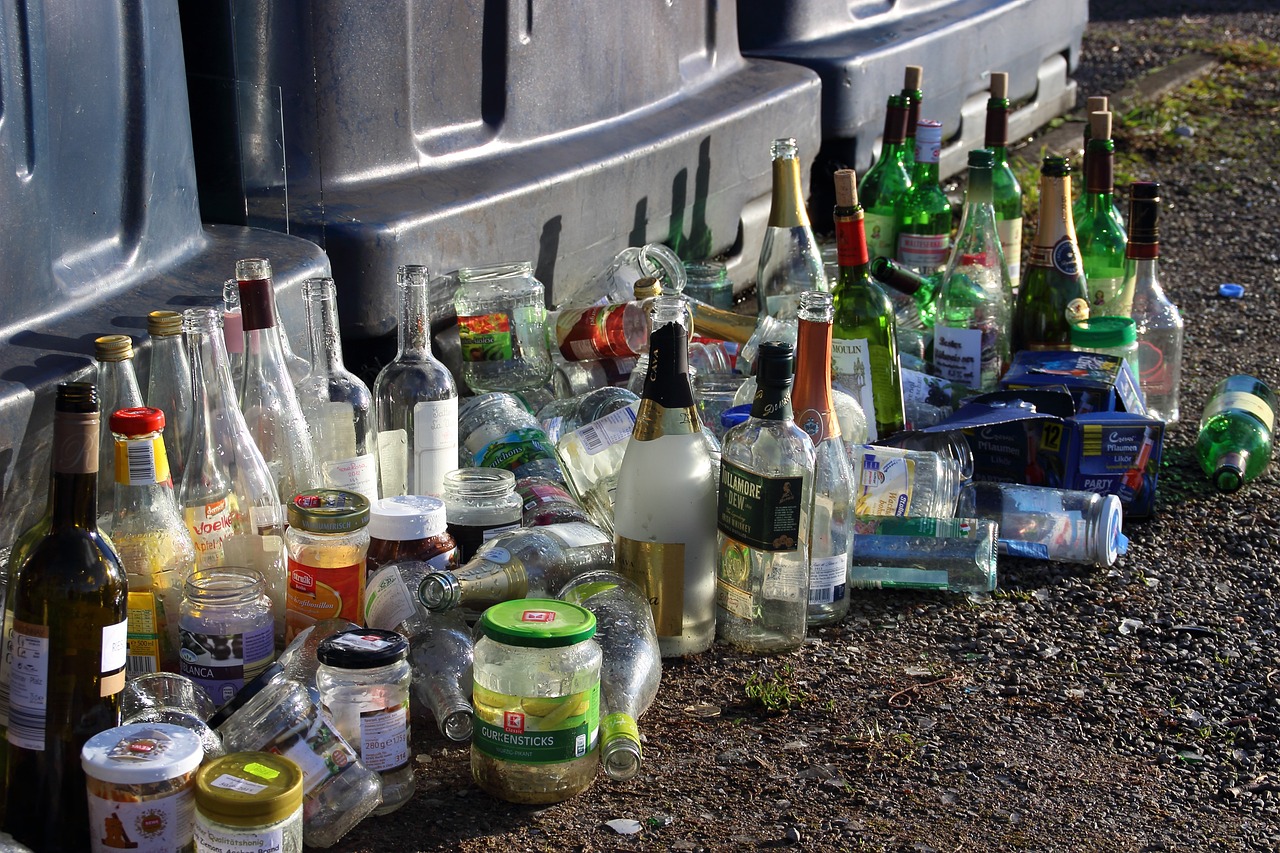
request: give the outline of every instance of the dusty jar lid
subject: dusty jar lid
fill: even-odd
[[[297,527],[309,532],[334,534],[351,532],[364,528],[371,518],[368,499],[356,492],[333,489],[315,489],[299,493],[288,505],[288,519],[290,526]]]
[[[163,412],[159,409],[147,407],[135,407],[118,410],[110,415],[109,424],[110,428],[113,433],[130,437],[142,436],[163,430],[166,422]]]
[[[406,638],[394,631],[365,628],[345,631],[332,635],[320,643],[317,652],[317,658],[321,664],[342,669],[371,669],[388,665],[407,659],[409,647]]]
[[[596,633],[596,618],[592,612],[578,605],[554,599],[518,599],[497,604],[488,608],[481,617],[480,627],[486,637],[508,645],[538,648],[566,647],[590,639]]]
[[[182,726],[158,723],[135,723],[106,730],[89,739],[81,751],[82,767],[87,775],[107,783],[128,785],[158,783],[186,775],[200,766],[204,756],[204,748],[198,735]]]
[[[445,532],[447,524],[446,507],[440,499],[431,496],[401,495],[377,500],[369,513],[369,533],[372,538],[387,541],[413,541],[435,537]]]
[[[262,752],[240,752],[214,759],[203,766],[197,776],[195,797],[198,810],[203,816],[219,823],[240,827],[253,827],[277,822],[289,817],[301,807],[303,796],[303,772],[294,762],[280,755]]]

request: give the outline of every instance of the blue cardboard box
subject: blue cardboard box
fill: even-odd
[[[1098,411],[1122,411],[1140,415],[1147,415],[1144,398],[1139,384],[1126,360],[1117,356],[1071,351],[1024,351],[1017,352],[1000,385],[1002,389],[1016,390],[1064,385],[1074,398],[1077,415]]]

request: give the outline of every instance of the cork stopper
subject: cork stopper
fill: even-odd
[[[1090,113],[1109,110],[1107,96],[1090,96],[1087,102],[1087,111]]]
[[[1096,140],[1107,140],[1111,139],[1112,118],[1112,113],[1105,111],[1096,111],[1089,114],[1089,118],[1091,137]]]
[[[844,207],[855,207],[858,203],[855,171],[851,169],[841,169],[834,172],[836,201],[837,206]]]
[[[991,72],[990,77],[990,97],[998,99],[1008,99],[1008,72]]]
[[[149,335],[153,337],[164,336],[174,336],[182,333],[182,315],[177,312],[164,310],[157,310],[149,313],[147,324]]]
[[[95,359],[100,362],[120,362],[133,358],[132,340],[129,336],[121,334],[99,336],[95,341]]]
[[[904,88],[910,90],[917,90],[922,88],[923,70],[921,66],[915,65],[908,65],[905,67],[904,80]]]
[[[633,283],[633,294],[636,301],[658,296],[662,294],[662,286],[659,279],[652,277],[642,277]]]

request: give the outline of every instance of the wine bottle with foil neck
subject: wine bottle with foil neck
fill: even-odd
[[[1179,392],[1181,375],[1184,323],[1179,308],[1165,295],[1159,276],[1159,236],[1160,188],[1156,182],[1134,182],[1130,187],[1130,225],[1125,264],[1125,290],[1133,294],[1131,313],[1137,330],[1139,379],[1149,413],[1171,424],[1179,419]]]
[[[1088,143],[1084,193],[1073,205],[1073,219],[1089,294],[1091,316],[1127,317],[1130,313],[1133,295],[1125,280],[1125,252],[1127,237],[1124,225],[1114,201],[1114,181],[1113,177],[1114,145],[1111,135],[1111,112],[1095,112],[1090,115],[1091,138]]]
[[[905,161],[908,169],[912,168],[916,160],[916,152],[917,126],[921,116],[921,109],[923,101],[923,70],[921,66],[915,65],[906,65],[904,71],[904,86],[901,92],[901,96],[906,102],[907,107],[906,142],[906,156]]]
[[[992,172],[992,202],[998,231],[1011,285],[1010,302],[1020,282],[1023,216],[1023,191],[1008,158],[1008,124],[1012,108],[1008,93],[1008,72],[992,72],[990,76],[990,95],[987,105],[984,147],[992,151],[994,162]]]
[[[95,357],[98,362],[97,386],[101,411],[105,413],[100,426],[98,470],[101,476],[97,479],[99,526],[109,534],[114,497],[113,468],[114,464],[112,439],[107,421],[111,413],[118,409],[136,407],[144,405],[137,378],[132,341],[128,335],[114,334],[98,337],[95,341]]]
[[[1107,96],[1089,96],[1086,103],[1085,114],[1085,120],[1083,124],[1082,151],[1081,172],[1087,175],[1092,155],[1089,144],[1092,139],[1093,127],[1089,117],[1096,112],[1109,112],[1109,101]]]
[[[180,484],[191,432],[192,416],[192,396],[190,364],[182,334],[182,314],[172,311],[153,311],[148,316],[148,330],[152,345],[146,402],[148,406],[161,410],[165,416],[164,443],[173,482]]]
[[[908,115],[908,98],[895,94],[888,98],[880,155],[858,184],[858,195],[864,209],[864,227],[869,254],[873,261],[878,258],[897,258],[897,230],[895,208],[897,199],[910,189],[911,181],[906,134]]]
[[[1203,411],[1195,446],[1196,458],[1219,492],[1230,493],[1239,490],[1244,483],[1255,479],[1267,470],[1273,454],[1273,436],[1277,403],[1274,393],[1266,384],[1254,377],[1246,375],[1233,375],[1220,382]]]
[[[803,196],[799,157],[795,138],[779,138],[772,143],[772,196],[770,212],[757,269],[757,294],[760,315],[783,319],[794,319],[798,306],[799,294],[805,290],[828,290],[819,247],[812,233]]]

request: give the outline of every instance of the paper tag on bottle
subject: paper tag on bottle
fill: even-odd
[[[594,456],[614,445],[627,441],[631,436],[636,419],[637,403],[626,406],[573,431],[581,442],[588,455]]]
[[[125,667],[127,660],[128,618],[118,623],[102,627],[101,673],[105,674],[113,673]]]
[[[544,533],[559,541],[566,547],[578,547],[612,543],[611,538],[596,526],[583,522],[570,522],[545,526],[540,528],[540,532]]]
[[[887,517],[892,516],[905,516],[910,505],[914,486],[914,460],[879,452],[876,448],[864,447],[862,453],[854,457],[855,514],[859,516]]]
[[[997,219],[996,226],[1012,284],[1015,288],[1019,286],[1022,251],[1022,217],[1007,219]]]
[[[973,389],[982,388],[982,329],[957,328],[936,325],[934,332],[934,364],[940,374],[947,379]]]
[[[844,599],[848,562],[847,555],[843,553],[826,557],[816,557],[811,560],[809,583],[809,604],[829,604]]]
[[[397,565],[393,564],[379,570],[368,579],[366,586],[364,613],[364,624],[368,627],[391,631],[418,612],[413,596],[405,583]]]
[[[832,338],[832,367],[835,381],[844,387],[860,404],[866,417],[868,436],[868,442],[877,440],[875,404],[873,396],[872,377],[868,341],[864,339],[852,339]]]
[[[900,233],[898,235],[898,260],[905,266],[929,269],[941,267],[946,264],[949,251],[949,233],[933,235]]]
[[[414,405],[414,495],[443,496],[445,475],[458,467],[458,401],[456,396],[445,400],[421,402]]]
[[[9,687],[10,702],[7,738],[10,744],[32,750],[44,751],[48,698],[48,682],[50,647],[49,630],[47,626],[15,622],[12,635],[12,656]]]
[[[798,556],[802,552],[798,550],[793,552],[774,552],[771,556],[770,564],[766,570],[762,588],[762,598],[767,599],[793,602],[806,602],[808,597],[809,579],[804,560]]]
[[[408,494],[407,471],[407,431],[403,429],[379,431],[377,438],[378,444],[378,464],[381,481],[381,496],[388,497]]]
[[[372,505],[378,498],[377,468],[373,454],[367,454],[352,458],[324,463],[323,474],[327,488],[355,491],[366,497]]]

